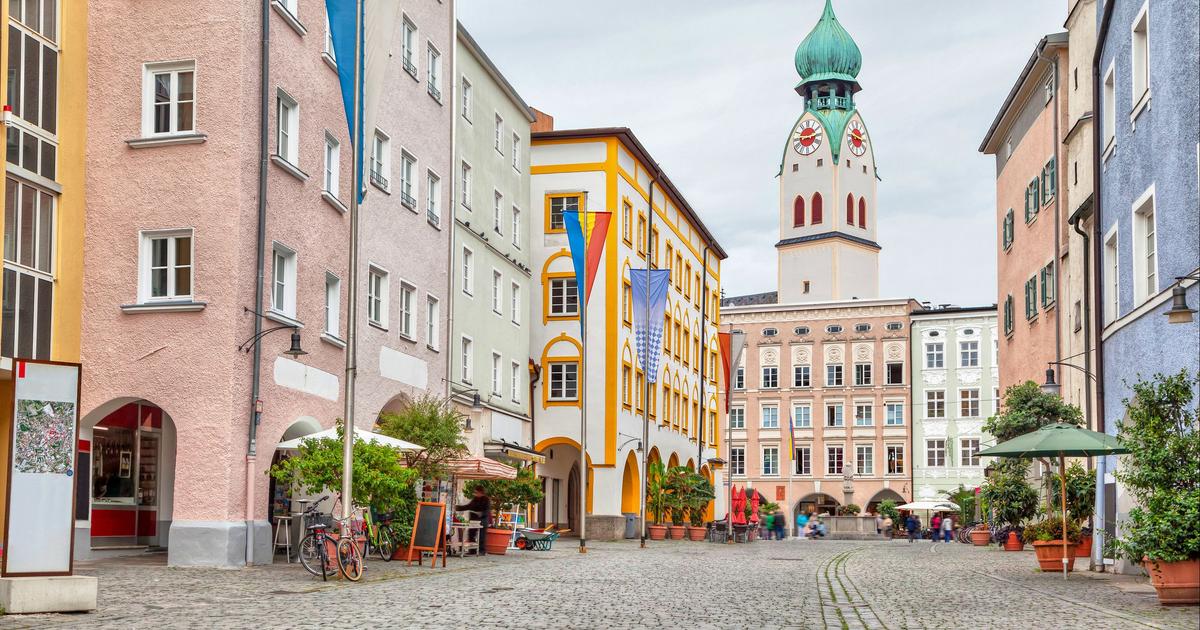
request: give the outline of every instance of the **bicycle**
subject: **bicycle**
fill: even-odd
[[[363,559],[361,551],[354,540],[354,536],[334,538],[330,533],[332,523],[319,519],[318,505],[325,499],[321,499],[306,509],[303,516],[311,523],[306,528],[308,532],[299,545],[298,556],[301,564],[310,574],[322,577],[322,581],[327,581],[328,577],[340,573],[349,581],[359,581],[363,573]],[[347,531],[351,528],[343,527],[342,531]],[[345,525],[349,522],[339,521]],[[332,559],[330,553],[333,549]]]
[[[373,549],[384,562],[391,562],[395,550],[395,542],[390,529],[393,514],[387,513],[374,516],[374,510],[368,507],[363,509],[364,519],[364,556],[369,556]]]

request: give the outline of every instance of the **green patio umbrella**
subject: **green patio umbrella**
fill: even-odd
[[[980,451],[978,455],[1011,458],[1055,457],[1059,458],[1060,483],[1063,529],[1063,577],[1067,578],[1068,555],[1065,479],[1065,457],[1089,457],[1129,453],[1114,436],[1092,431],[1068,423],[1055,423]]]

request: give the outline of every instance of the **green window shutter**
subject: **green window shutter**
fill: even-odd
[[[1033,319],[1037,313],[1037,280],[1035,276],[1025,282],[1025,314],[1027,319]]]
[[[1046,184],[1046,192],[1045,196],[1047,198],[1056,194],[1057,188],[1056,158],[1051,157],[1045,168],[1046,173],[1044,177]]]
[[[1041,276],[1042,307],[1047,308],[1054,303],[1055,297],[1055,286],[1054,269],[1053,262],[1042,269]]]
[[[1013,299],[1011,295],[1008,295],[1005,300],[1004,305],[1004,328],[1006,335],[1012,332],[1014,323],[1013,320]]]

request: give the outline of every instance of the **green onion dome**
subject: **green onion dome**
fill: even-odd
[[[795,67],[802,79],[801,85],[817,82],[830,81],[842,81],[852,83],[856,92],[858,88],[856,77],[861,69],[862,59],[861,52],[851,36],[839,22],[832,8],[831,0],[826,0],[824,11],[819,21],[798,47],[795,54]]]

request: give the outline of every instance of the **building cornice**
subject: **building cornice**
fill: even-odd
[[[868,239],[851,235],[836,231],[824,233],[780,240],[775,245],[776,248],[786,247],[792,245],[807,243],[830,239],[841,239],[855,244],[864,246],[878,251],[882,249],[879,244]]]

